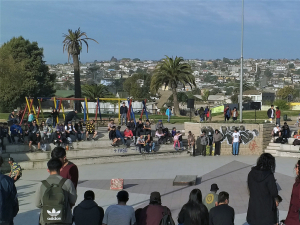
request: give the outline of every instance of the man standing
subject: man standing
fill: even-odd
[[[8,160],[9,165],[10,163],[11,170],[9,174],[9,177],[11,177],[15,183],[22,175],[22,171],[20,165],[18,163],[14,162],[14,160],[11,156]]]
[[[276,107],[276,125],[277,123],[280,127],[280,123],[281,111],[279,109],[279,107]]]
[[[220,192],[218,198],[218,205],[210,210],[209,217],[209,225],[234,225],[234,221],[235,213],[233,208],[228,205],[229,201],[229,194],[226,192]]]
[[[204,199],[203,198],[203,203],[207,208],[209,213],[211,209],[217,205],[218,201],[218,196],[217,191],[219,190],[218,185],[214,183],[214,184],[211,185],[210,193],[206,195]]]
[[[40,225],[52,224],[54,219],[56,221],[55,225],[61,224],[68,225],[72,225],[72,213],[71,208],[75,205],[77,197],[76,190],[71,180],[63,178],[60,174],[60,171],[62,167],[62,163],[58,158],[53,158],[48,161],[47,165],[50,176],[40,184],[36,192],[36,198],[35,203],[36,207],[41,209],[40,218]]]
[[[209,146],[209,140],[207,134],[206,136],[206,131],[204,130],[200,136],[200,154],[204,156],[206,156],[206,146]]]
[[[126,120],[127,116],[128,109],[127,106],[126,107],[125,102],[123,102],[121,108],[120,106],[121,121],[121,127],[123,124],[123,118],[125,122],[125,125],[127,125],[127,118]]]
[[[118,192],[117,196],[118,204],[109,206],[106,210],[102,224],[105,225],[133,225],[136,223],[135,212],[132,206],[127,206],[126,203],[127,203],[129,199],[129,195],[127,191],[121,190],[123,191]]]
[[[225,122],[228,121],[229,121],[231,114],[231,112],[229,107],[228,104],[224,110],[224,114]]]
[[[77,187],[79,174],[78,173],[78,169],[76,165],[68,160],[66,157],[66,150],[62,147],[55,147],[51,153],[51,158],[55,158],[60,160],[62,164],[62,166],[60,170],[60,176],[64,177],[62,178],[70,179],[72,182],[76,190]]]
[[[268,117],[271,123],[272,123],[275,116],[275,114],[274,105],[271,105],[271,107],[267,112]]]
[[[77,114],[77,110],[73,111],[71,111],[66,115],[65,120],[65,126],[68,125],[68,122],[73,120],[73,118],[80,120],[82,119],[80,118],[79,118]]]
[[[19,210],[19,206],[17,196],[17,191],[13,181],[9,176],[3,175],[0,171],[0,225],[14,225],[13,220],[14,218],[17,214]],[[0,155],[0,169],[4,161],[2,157]]]
[[[170,105],[166,111],[166,116],[167,114],[168,118],[167,122],[170,122],[170,120],[172,113],[172,112]]]

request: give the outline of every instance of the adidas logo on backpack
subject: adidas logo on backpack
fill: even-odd
[[[53,207],[52,211],[47,210],[47,214],[51,216],[50,218],[47,218],[47,220],[61,220],[61,217],[56,217],[62,212],[60,210],[56,211]]]

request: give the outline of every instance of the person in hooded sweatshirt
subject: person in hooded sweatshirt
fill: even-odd
[[[248,187],[250,195],[249,200],[247,215],[247,222],[251,225],[273,225],[277,223],[277,211],[275,199],[278,195],[278,191],[276,181],[274,175],[276,165],[275,159],[271,154],[267,153],[263,153],[257,160],[257,165],[251,169],[248,175]]]
[[[74,208],[73,213],[73,217],[75,224],[76,225],[102,225],[102,221],[104,216],[104,211],[102,207],[98,206],[96,202],[94,201],[95,197],[95,195],[93,191],[89,190],[87,191],[86,191],[84,195],[84,199],[79,205]]]

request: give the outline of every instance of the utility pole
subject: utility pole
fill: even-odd
[[[240,87],[239,104],[240,118],[240,122],[242,122],[242,107],[243,89],[243,44],[244,28],[244,0],[242,0],[242,24],[241,41],[241,63],[240,80]]]

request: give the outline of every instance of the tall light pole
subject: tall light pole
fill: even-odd
[[[242,122],[242,107],[243,89],[243,47],[244,25],[244,0],[242,0],[242,24],[241,41],[241,63],[240,80],[240,87],[239,104],[240,118],[240,122]]]

